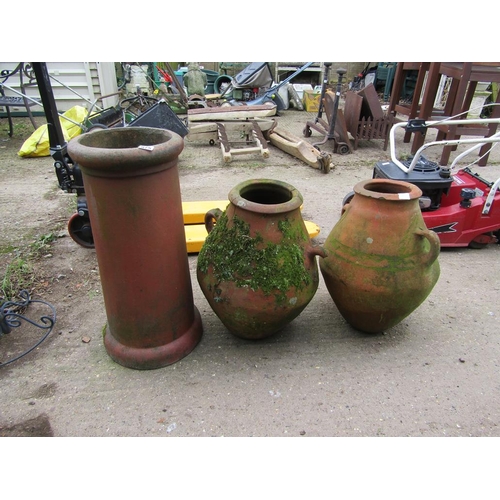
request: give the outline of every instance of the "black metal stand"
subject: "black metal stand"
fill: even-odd
[[[20,354],[4,362],[0,361],[0,367],[10,364],[24,356],[38,347],[48,336],[51,332],[56,321],[56,309],[50,304],[40,300],[32,300],[29,294],[25,289],[18,293],[22,300],[17,302],[13,301],[7,301],[0,305],[0,338],[5,334],[10,334],[13,328],[20,327],[24,321],[40,329],[44,332],[42,336],[32,347]],[[40,303],[48,307],[52,311],[52,316],[42,315],[38,322],[32,320],[21,314],[19,311],[23,311],[34,303]]]
[[[35,130],[37,125],[35,120],[31,111],[31,107],[37,105],[42,106],[38,99],[32,99],[26,96],[26,87],[36,85],[36,79],[33,73],[32,63],[27,63],[21,62],[12,70],[0,70],[0,107],[5,107],[9,125],[9,136],[12,137],[14,132],[12,118],[11,107],[16,108],[24,107]],[[6,83],[8,79],[18,75],[20,92],[8,86]],[[4,89],[7,89],[16,94],[16,96],[7,96]],[[25,79],[29,80],[26,83]]]
[[[325,67],[323,80],[322,84],[320,102],[317,116],[315,119],[315,123],[319,123],[318,122],[322,117],[323,112],[324,108],[324,99],[329,79],[329,73],[332,63],[330,62],[325,62],[324,65]]]

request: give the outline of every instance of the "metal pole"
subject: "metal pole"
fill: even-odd
[[[330,139],[334,139],[335,128],[336,122],[337,114],[341,92],[342,84],[342,79],[347,70],[340,67],[337,71],[338,77],[338,81],[336,87],[336,94],[334,103],[334,107],[332,115],[330,122],[328,134],[325,135],[322,141],[312,144],[313,147],[316,147],[326,143]]]
[[[325,62],[324,65],[325,67],[323,79],[321,92],[320,103],[318,113],[314,123],[316,123],[322,118],[323,108],[323,101],[328,83],[329,72],[332,64],[331,62]]]
[[[328,136],[329,139],[332,139],[334,136],[335,127],[341,92],[343,75],[345,74],[347,70],[340,67],[337,71],[338,76],[338,80],[336,88],[336,95],[334,103],[334,108]]]
[[[56,104],[51,85],[48,70],[45,62],[36,62],[32,63],[38,86],[46,118],[50,144],[51,148],[57,148],[59,149],[66,145],[62,129],[60,122]]]

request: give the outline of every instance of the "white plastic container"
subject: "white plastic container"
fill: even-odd
[[[293,86],[302,102],[303,98],[304,90],[313,90],[313,86],[310,84],[293,84]]]

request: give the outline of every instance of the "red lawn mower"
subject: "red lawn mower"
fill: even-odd
[[[395,134],[399,127],[408,131],[425,133],[428,128],[437,128],[445,122],[449,125],[500,123],[500,118],[494,119],[468,119],[458,120],[450,119],[435,121],[412,120],[395,124],[390,131],[390,143],[391,161],[377,162],[374,168],[373,177],[404,181],[417,185],[423,192],[419,202],[423,217],[427,227],[437,233],[442,247],[462,247],[481,248],[491,243],[500,242],[500,177],[492,183],[471,170],[471,166],[456,168],[457,163],[472,152],[488,144],[495,148],[500,141],[500,132],[486,138],[475,138],[460,140],[435,141],[424,144],[410,159],[402,161],[397,158],[395,147]],[[443,167],[426,159],[421,153],[429,147],[442,146],[457,146],[460,144],[472,146],[457,156],[449,167]],[[350,193],[344,199],[344,204],[349,202],[354,193]]]

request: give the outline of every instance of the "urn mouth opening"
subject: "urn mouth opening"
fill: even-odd
[[[370,179],[372,180],[363,181],[357,184],[354,189],[356,193],[373,198],[398,201],[403,200],[411,200],[419,198],[422,194],[422,191],[416,185],[402,181],[398,181],[386,179]]]
[[[267,213],[273,213],[290,211],[300,207],[302,203],[302,197],[296,188],[284,182],[267,180],[254,180],[242,183],[234,188],[229,194],[229,200],[234,204],[240,207]]]
[[[280,186],[272,186],[264,184],[258,184],[256,185],[247,186],[240,191],[240,195],[242,198],[251,202],[268,205],[273,205],[286,203],[292,200],[293,194],[287,189]]]
[[[389,184],[383,185],[373,183],[371,184],[365,184],[365,188],[367,191],[386,194],[410,193],[412,189],[408,186],[396,185]]]

